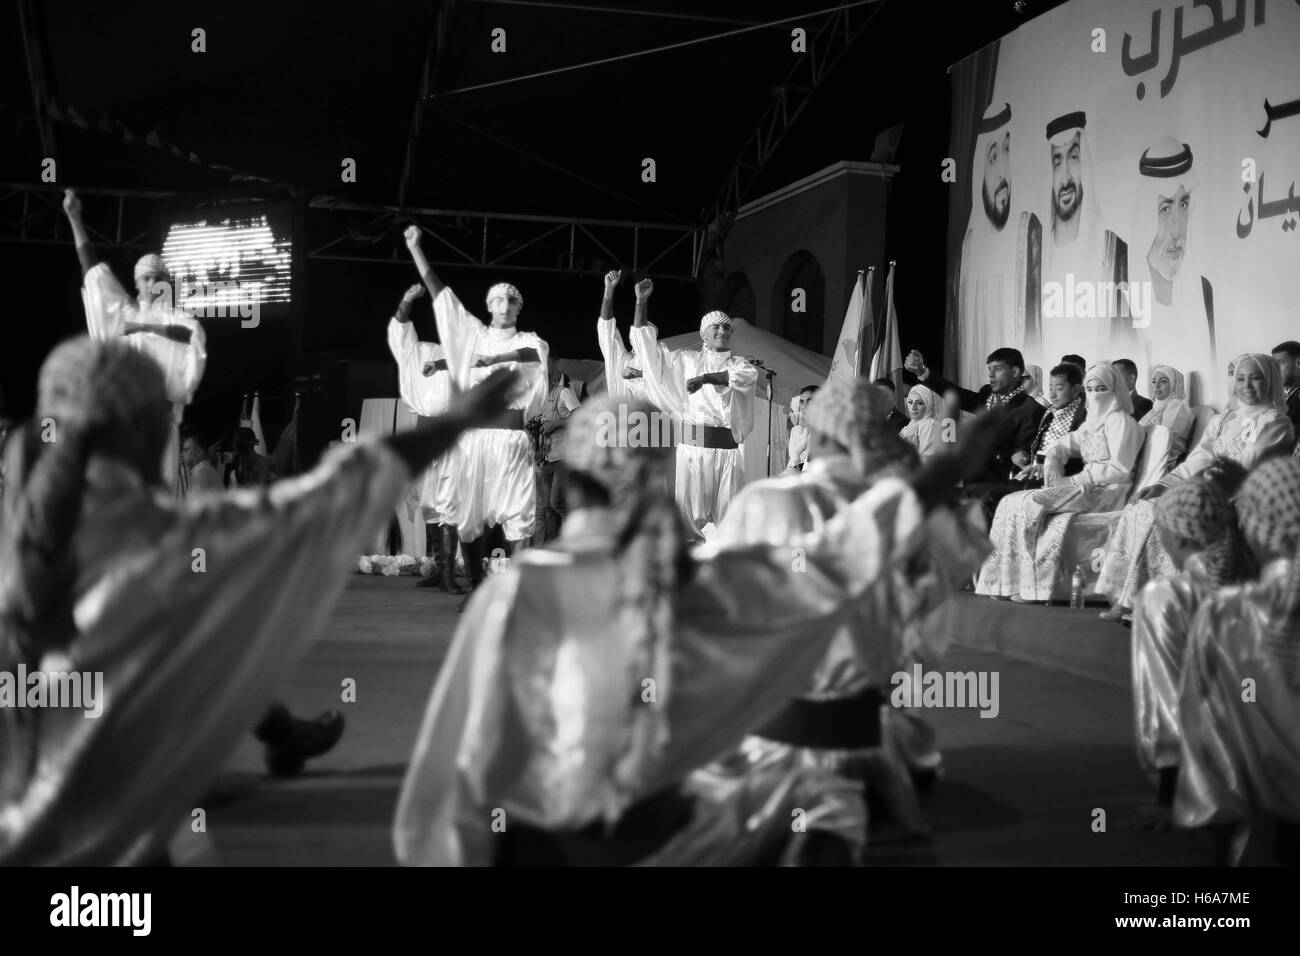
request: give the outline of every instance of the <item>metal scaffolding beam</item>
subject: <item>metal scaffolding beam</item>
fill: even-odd
[[[694,267],[697,275],[704,262],[723,244],[740,207],[748,197],[768,162],[821,84],[884,7],[886,0],[878,0],[865,17],[850,7],[826,13],[807,33],[807,51],[797,58],[781,85],[776,87],[771,101],[757,122],[731,169],[727,174],[714,201],[702,213],[704,240],[699,247]]]
[[[620,267],[637,274],[653,274],[657,278],[694,281],[692,266],[701,235],[697,226],[654,222],[424,208],[383,207],[319,197],[309,203],[312,209],[337,213],[371,213],[366,225],[353,231],[345,224],[316,239],[323,241],[308,254],[310,258],[355,261],[394,261],[393,243],[380,241],[384,233],[407,221],[416,223],[434,242],[430,252],[444,256],[435,266],[587,274]],[[359,232],[366,238],[363,250],[354,246]]]

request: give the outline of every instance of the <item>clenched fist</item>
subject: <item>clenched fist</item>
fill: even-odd
[[[404,238],[408,249],[414,250],[419,247],[421,238],[421,229],[417,226],[413,224],[404,229]]]
[[[621,280],[623,271],[615,269],[606,273],[604,278],[605,290],[607,295],[611,293]]]
[[[649,298],[653,290],[653,281],[647,278],[642,280],[635,285],[636,301],[644,301]]]

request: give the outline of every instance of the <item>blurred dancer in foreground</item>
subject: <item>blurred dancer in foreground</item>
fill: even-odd
[[[1235,499],[1246,541],[1262,569],[1257,581],[1220,591],[1201,603],[1188,637],[1179,705],[1182,734],[1181,765],[1174,804],[1175,822],[1182,827],[1217,826],[1221,840],[1219,863],[1262,862],[1273,854],[1289,865],[1300,865],[1300,461],[1290,457],[1270,459],[1252,471]],[[1271,841],[1275,854],[1266,852]]]
[[[57,346],[41,369],[35,420],[53,419],[58,439],[43,443],[38,430],[24,429],[9,442],[0,541],[0,671],[63,671],[95,678],[92,706],[0,707],[0,864],[123,865],[163,861],[170,839],[323,623],[362,544],[383,522],[406,486],[464,431],[503,409],[513,377],[506,374],[464,396],[442,417],[421,428],[385,439],[344,446],[303,477],[181,504],[160,493],[160,467],[172,425],[164,377],[154,360],[121,343],[77,338]]]
[[[923,511],[958,474],[950,467],[924,471],[911,483],[883,478],[795,550],[762,545],[686,550],[692,534],[662,484],[669,448],[631,447],[620,427],[650,413],[650,406],[604,398],[589,402],[570,420],[567,464],[572,510],[554,547],[527,551],[504,573],[491,576],[472,602],[435,685],[399,801],[393,839],[400,863],[416,865],[721,865],[776,863],[797,856],[851,863],[863,841],[859,786],[819,766],[768,766],[724,775],[691,773],[733,749],[805,687],[862,592],[911,559],[923,543]],[[824,813],[834,806],[860,807],[856,822],[850,812]]]
[[[938,508],[926,515],[917,530],[924,542],[911,562],[892,564],[862,597],[806,688],[776,719],[746,740],[741,750],[750,763],[821,766],[866,783],[881,798],[903,830],[912,836],[929,832],[916,801],[910,771],[927,780],[937,772],[941,762],[932,731],[912,713],[883,705],[893,674],[909,671],[913,659],[935,664],[949,630],[946,622],[928,617],[976,571],[989,547],[980,516]],[[889,477],[909,478],[918,466],[918,454],[886,418],[893,395],[863,379],[836,378],[814,396],[803,418],[810,433],[810,461],[803,473],[754,482],[742,489],[718,529],[717,544],[790,544],[818,530],[875,483]],[[850,808],[864,821],[860,804]]]
[[[1188,633],[1197,611],[1210,595],[1251,575],[1255,569],[1238,528],[1231,495],[1247,474],[1236,462],[1224,459],[1189,481],[1181,483],[1155,502],[1154,519],[1165,550],[1180,573],[1147,584],[1140,593],[1134,609],[1132,653],[1136,739],[1140,765],[1158,783],[1156,808],[1142,812],[1138,821],[1160,830],[1169,825],[1180,760],[1181,735],[1178,704]]]

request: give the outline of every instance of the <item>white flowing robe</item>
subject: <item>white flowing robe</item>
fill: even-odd
[[[649,399],[662,409],[682,408],[682,419],[690,424],[729,428],[737,444],[737,448],[706,448],[679,443],[676,454],[676,499],[691,524],[700,531],[707,523],[720,521],[731,501],[745,483],[742,445],[754,425],[754,400],[757,371],[751,364],[729,352],[660,349],[654,326],[633,327],[630,334],[635,353],[641,362]],[[685,385],[690,378],[723,371],[728,373],[728,385],[722,389],[708,384],[689,394]]]
[[[176,489],[179,481],[179,429],[186,406],[191,402],[203,376],[207,359],[205,334],[200,323],[182,311],[175,311],[161,300],[142,311],[136,298],[128,294],[118,281],[107,264],[100,262],[85,274],[82,292],[89,335],[99,342],[122,336],[127,344],[152,357],[163,371],[167,396],[172,405],[172,435],[160,466],[169,487]],[[127,334],[126,323],[137,323],[160,327],[174,324],[189,328],[191,336],[189,343],[177,342],[162,335],[142,332]]]
[[[399,369],[399,390],[402,399],[413,412],[424,417],[435,417],[445,413],[451,397],[451,374],[449,370],[438,370],[429,375],[424,372],[425,366],[446,358],[445,349],[439,344],[420,341],[411,321],[404,323],[391,319],[388,328],[388,343]],[[434,462],[420,479],[420,502],[425,523],[452,524],[448,518],[454,486],[454,480],[460,447],[459,443],[454,448]]]
[[[458,527],[462,540],[475,541],[492,525],[501,524],[508,541],[523,541],[533,533],[535,518],[535,481],[532,444],[524,429],[487,428],[471,430],[461,441],[459,463],[447,518]],[[465,389],[487,378],[495,369],[506,368],[520,372],[524,383],[510,400],[510,408],[521,410],[525,422],[542,415],[548,392],[548,344],[535,333],[487,326],[466,310],[449,286],[442,289],[433,303],[442,343],[450,360],[452,376]],[[535,349],[541,361],[534,363],[507,362],[481,368],[473,366],[476,357],[498,355],[519,349]]]
[[[0,865],[141,865],[161,855],[240,739],[254,726],[277,688],[323,625],[357,557],[412,478],[406,465],[383,444],[343,445],[309,473],[274,485],[176,502],[164,494],[150,494],[126,466],[100,458],[92,459],[73,551],[78,571],[73,612],[78,635],[64,654],[47,653],[42,664],[58,670],[103,672],[103,715],[88,719],[80,709],[48,708],[38,712],[0,706]]]
[[[498,807],[506,821],[561,833],[613,818],[634,803],[680,783],[697,800],[694,818],[644,863],[672,865],[737,863],[750,858],[759,843],[789,837],[791,812],[839,787],[837,799],[854,801],[856,789],[823,772],[758,769],[730,787],[691,772],[729,751],[805,686],[859,595],[882,576],[907,562],[919,543],[920,505],[908,485],[896,479],[881,481],[807,545],[807,570],[797,571],[790,548],[701,548],[697,574],[677,595],[665,662],[657,662],[656,699],[643,704],[645,677],[638,648],[629,646],[620,628],[617,595],[621,570],[612,549],[616,528],[598,523],[598,509],[571,513],[555,549],[531,549],[483,585],[466,612],[433,691],[399,801],[394,831],[397,858],[406,865],[491,865]],[[660,707],[668,732],[663,751],[651,752],[626,784],[614,774],[643,707]]]

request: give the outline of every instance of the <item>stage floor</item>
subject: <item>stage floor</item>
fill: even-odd
[[[1120,818],[1151,799],[1153,789],[1138,768],[1132,740],[1131,696],[1126,680],[1116,678],[1127,665],[1129,631],[1098,620],[1095,610],[1025,607],[962,594],[963,632],[945,664],[947,670],[998,671],[1001,713],[983,720],[976,710],[930,710],[926,715],[938,730],[947,773],[923,802],[936,835],[929,844],[899,844],[885,829],[869,850],[872,861],[882,865],[1207,865],[1212,858],[1208,839],[1197,833],[1148,834],[1124,829]],[[338,706],[347,718],[347,731],[335,751],[312,763],[302,777],[283,782],[264,775],[260,746],[248,734],[203,803],[220,862],[230,865],[350,866],[394,864],[390,828],[400,783],[431,688],[457,620],[456,598],[414,587],[415,578],[352,577],[326,630],[279,695],[298,716]],[[356,703],[340,704],[341,681],[356,679]],[[1094,810],[1106,810],[1107,832],[1093,833]]]

